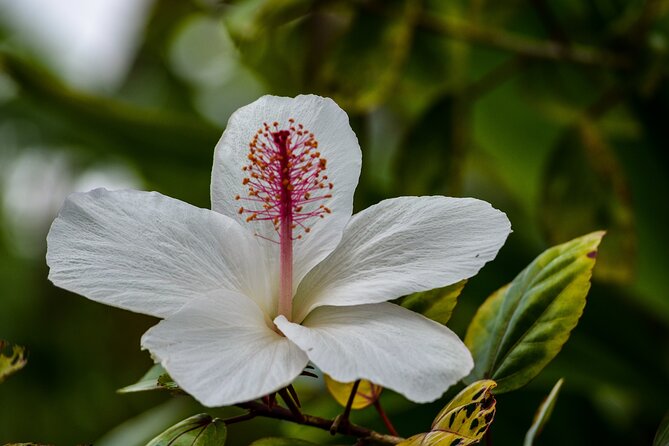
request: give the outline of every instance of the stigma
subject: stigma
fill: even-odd
[[[247,189],[246,196],[235,196],[242,204],[238,210],[239,214],[246,214],[246,222],[261,221],[270,221],[281,238],[288,237],[292,240],[302,239],[303,235],[310,232],[312,223],[316,219],[323,218],[332,211],[322,202],[332,197],[331,192],[334,186],[329,180],[327,173],[327,160],[320,154],[318,142],[315,135],[293,119],[289,119],[285,126],[278,122],[266,123],[254,134],[249,144],[248,163],[241,167],[245,174],[242,183]]]

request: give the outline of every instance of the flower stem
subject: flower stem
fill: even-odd
[[[295,402],[285,387],[278,392],[281,397],[285,403],[288,407],[290,411],[295,417],[298,420],[303,421],[304,419],[299,407]]]
[[[398,434],[392,423],[383,409],[380,402],[378,397],[373,404],[375,408],[379,414],[386,427],[391,434],[398,437]]]
[[[334,436],[339,430],[340,426],[345,427],[350,424],[349,419],[350,414],[352,407],[360,382],[360,380],[356,380],[353,385],[345,408],[343,413],[337,416],[334,420],[330,428],[330,433]]]

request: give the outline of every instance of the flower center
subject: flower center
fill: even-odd
[[[239,214],[248,214],[246,221],[270,221],[278,234],[280,249],[280,268],[281,282],[278,312],[290,320],[292,299],[292,263],[293,241],[302,239],[304,233],[310,233],[309,219],[322,218],[332,210],[319,202],[333,197],[330,192],[333,186],[325,173],[327,163],[318,150],[318,142],[313,133],[305,129],[302,124],[296,124],[294,119],[289,119],[288,126],[282,128],[278,122],[270,124],[264,123],[262,128],[258,130],[249,144],[248,164],[241,167],[246,174],[242,184],[248,187],[248,197],[236,196],[237,200],[243,201],[246,205],[239,208]]]

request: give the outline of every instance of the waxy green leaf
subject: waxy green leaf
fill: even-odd
[[[169,428],[149,442],[146,446],[224,446],[227,435],[227,431],[225,423],[220,419],[213,419],[209,414],[199,414],[184,420]]]
[[[653,446],[669,446],[669,412],[667,412],[664,417],[657,431],[653,442]]]
[[[264,438],[254,442],[249,446],[319,446],[315,443],[297,439],[285,438]]]
[[[401,299],[398,303],[402,306],[410,310],[421,314],[439,323],[444,324],[448,322],[457,303],[457,299],[461,293],[467,281],[464,280],[445,287],[427,291],[415,293]]]
[[[496,401],[491,391],[497,384],[491,380],[482,380],[473,383],[464,389],[440,411],[432,424],[430,432],[415,435],[402,442],[397,446],[463,446],[475,444],[481,441],[494,418],[496,407]]]
[[[130,393],[153,390],[177,390],[179,389],[178,385],[174,382],[164,368],[159,364],[155,364],[138,382],[120,389],[116,392],[121,393]]]
[[[604,234],[601,230],[548,249],[540,255],[511,282],[491,295],[478,310],[468,329],[465,340],[475,360],[475,368],[468,378],[469,382],[489,376],[498,383],[497,394],[521,388],[537,375],[557,354],[567,340],[572,329],[576,326],[584,308],[599,244]]]
[[[384,388],[367,380],[361,380],[359,385],[351,407],[353,409],[363,409],[374,403],[379,397]],[[332,396],[342,407],[346,407],[349,397],[355,383],[342,383],[331,378],[329,375],[325,374],[324,379],[327,389]]]
[[[9,345],[6,341],[0,340],[0,383],[4,381],[5,378],[23,368],[27,362],[27,356],[24,348],[20,346],[14,345],[11,348],[11,352],[8,356],[4,352],[5,348],[9,346]]]
[[[544,426],[549,419],[556,403],[558,394],[564,381],[563,379],[559,379],[549,394],[540,405],[536,413],[532,424],[525,437],[524,446],[533,446],[537,436],[540,434]]]

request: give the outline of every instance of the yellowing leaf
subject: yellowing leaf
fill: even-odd
[[[491,380],[482,380],[474,383],[463,390],[440,411],[432,424],[431,431],[413,436],[402,442],[397,446],[464,446],[478,443],[484,436],[495,415],[496,401],[491,391],[497,384]]]
[[[457,303],[457,298],[461,293],[467,281],[464,280],[445,287],[423,292],[414,293],[402,299],[398,304],[410,310],[421,314],[439,323],[444,324],[448,322]]]
[[[546,422],[547,422],[551,415],[557,399],[557,396],[563,383],[563,379],[560,379],[554,386],[552,390],[539,407],[536,413],[532,424],[525,437],[524,446],[533,446],[535,440],[542,430]]]
[[[366,380],[361,380],[352,404],[352,409],[362,409],[368,407],[376,401],[380,395],[383,388]],[[349,397],[353,387],[354,383],[341,383],[333,379],[325,373],[324,378],[326,386],[329,392],[338,403],[344,407],[346,407]]]
[[[27,361],[26,353],[24,348],[16,345],[12,345],[11,354],[9,355],[4,355],[4,350],[8,345],[7,341],[0,340],[0,383],[4,381],[5,378],[21,369],[26,365]]]
[[[605,232],[595,232],[547,250],[538,257],[509,284],[491,295],[478,310],[468,329],[465,340],[475,360],[475,368],[467,380],[474,380],[489,377],[498,383],[497,393],[507,392],[522,387],[537,375],[557,354],[567,340],[572,329],[576,326],[584,308],[599,244]]]

